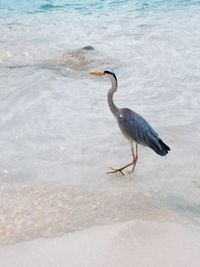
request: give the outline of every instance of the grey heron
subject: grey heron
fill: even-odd
[[[128,140],[130,142],[132,154],[132,161],[126,165],[122,167],[118,168],[106,173],[114,173],[119,172],[124,176],[123,170],[132,165],[132,172],[134,172],[135,167],[138,160],[138,144],[149,147],[155,151],[159,155],[163,156],[167,155],[170,148],[160,139],[158,134],[142,116],[128,108],[118,108],[115,104],[113,100],[113,94],[117,91],[118,85],[117,78],[114,72],[107,70],[103,72],[96,71],[94,72],[90,72],[91,75],[96,76],[107,76],[110,80],[112,85],[107,94],[107,98],[109,107],[111,111],[117,120],[120,129],[123,134]],[[134,142],[136,147],[135,152],[133,147]]]

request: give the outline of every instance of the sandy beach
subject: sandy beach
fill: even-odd
[[[152,1],[128,0],[119,1],[59,0],[40,0],[36,1],[15,0],[0,2],[0,142],[0,267],[200,267],[200,170],[199,166],[200,150],[200,33],[200,2],[195,0]],[[130,168],[124,171],[125,177],[120,173],[106,174],[114,168],[118,168],[129,163],[133,157],[128,140],[123,135],[108,105],[107,94],[111,85],[108,77],[91,77],[90,72],[99,71],[108,73],[113,72],[114,86],[119,85],[113,99],[117,108],[128,108],[145,118],[162,140],[172,150],[164,157],[160,156],[151,149],[155,147],[147,143],[149,147],[139,146],[139,159],[133,175]],[[141,138],[144,142],[151,137],[153,144],[158,136],[140,125],[130,128],[134,138],[142,130]],[[136,120],[131,117],[129,121],[130,126]]]
[[[19,243],[12,245],[1,247],[0,252],[0,264],[4,267],[33,267],[37,266],[60,267],[103,267],[134,267],[180,267],[199,267],[200,257],[200,232],[191,225],[184,225],[173,223],[163,223],[152,221],[133,220],[128,222],[115,224],[104,226],[93,227],[89,229],[78,232],[67,234],[61,237],[49,239],[36,239],[32,241]]]

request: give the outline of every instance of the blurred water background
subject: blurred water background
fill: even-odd
[[[80,1],[0,0],[0,183],[0,240],[4,243],[30,239],[43,236],[54,236],[93,225],[144,217],[155,219],[188,221],[199,224],[200,206],[200,57],[200,1],[161,0],[141,1]],[[115,96],[117,106],[131,108],[145,117],[159,133],[162,139],[171,147],[171,151],[167,157],[160,157],[149,149],[140,147],[139,161],[134,176],[127,173],[125,177],[117,175],[107,176],[106,172],[110,166],[117,167],[129,162],[131,158],[129,145],[120,132],[106,102],[106,94],[110,85],[108,80],[91,78],[87,73],[92,70],[102,70],[112,68],[118,77],[119,89]]]

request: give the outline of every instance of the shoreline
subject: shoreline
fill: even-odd
[[[41,238],[33,240],[0,247],[0,261],[2,266],[7,267],[13,266],[18,267],[46,266],[50,267],[61,266],[74,267],[78,266],[85,267],[109,267],[113,266],[118,267],[130,267],[135,266],[139,267],[158,266],[176,266],[187,267],[189,266],[198,267],[200,260],[200,231],[194,225],[184,225],[176,223],[168,223],[144,220],[134,220],[103,226],[96,226],[80,231],[66,234],[63,236],[50,239]]]
[[[24,186],[17,189],[9,190],[1,190],[0,201],[2,203],[0,227],[0,245],[25,241],[32,240],[39,238],[54,237],[100,225],[106,225],[125,222],[132,220],[146,220],[163,222],[192,223],[189,219],[165,203],[157,197],[145,195],[138,187],[135,193],[132,189],[126,189],[121,191],[116,194],[112,192],[90,192],[78,187],[72,187],[50,186],[45,185],[41,186]]]

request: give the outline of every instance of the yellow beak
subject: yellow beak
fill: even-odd
[[[94,72],[90,72],[89,74],[93,76],[103,76],[104,75],[103,72],[96,71]]]

